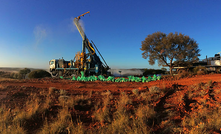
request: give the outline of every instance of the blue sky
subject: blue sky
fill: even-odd
[[[94,42],[108,64],[112,68],[162,68],[156,64],[152,66],[148,64],[148,60],[142,58],[141,43],[148,35],[158,31],[163,32],[167,34],[171,32],[178,32],[189,36],[197,41],[201,50],[200,60],[207,56],[212,57],[216,53],[221,52],[221,11],[220,9],[221,1],[217,0],[128,0],[41,0],[0,0],[0,67],[21,67],[42,68],[46,69],[49,68],[48,62],[52,59],[64,58],[66,60],[70,60],[74,58],[76,52],[81,51],[82,47],[82,39],[76,28],[73,24],[73,19],[78,16],[90,10],[90,13],[81,18],[81,22],[85,30],[87,37]]]

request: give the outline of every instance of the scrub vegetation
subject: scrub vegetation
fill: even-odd
[[[58,89],[54,87],[50,87],[46,89],[22,86],[15,90],[8,92],[7,97],[2,100],[0,111],[0,133],[5,134],[11,133],[16,134],[24,134],[28,133],[43,134],[52,134],[56,133],[69,134],[76,133],[81,134],[104,133],[108,134],[117,133],[146,133],[195,133],[220,133],[221,121],[219,118],[221,115],[221,100],[219,99],[221,96],[221,91],[216,83],[211,80],[207,82],[189,86],[174,84],[170,87],[166,87],[162,89],[157,86],[152,86],[144,90],[135,89],[130,91],[121,91],[115,92],[108,90],[97,91],[89,90],[79,91],[76,93],[63,89]],[[9,89],[14,87],[8,87],[0,86],[0,91]]]

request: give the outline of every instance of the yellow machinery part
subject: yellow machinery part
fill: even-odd
[[[85,15],[86,14],[90,13],[90,11],[89,11],[75,18],[79,20],[80,18],[81,17]]]
[[[81,68],[84,68],[84,62],[86,59],[85,53],[82,52],[80,55],[80,62],[81,66],[80,64]]]
[[[88,39],[87,39],[89,46],[93,51],[92,56],[95,52],[94,48],[91,46],[91,44]]]

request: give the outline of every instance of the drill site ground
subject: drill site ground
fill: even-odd
[[[5,80],[3,78],[0,82],[1,86],[30,87],[41,88],[46,90],[50,87],[54,87],[57,89],[63,89],[68,91],[72,93],[75,93],[81,91],[102,91],[109,90],[113,92],[118,91],[130,91],[134,89],[142,89],[149,88],[152,86],[157,86],[160,88],[168,88],[172,86],[173,84],[177,84],[185,86],[188,86],[200,83],[200,82],[204,82],[205,83],[212,79],[213,82],[217,82],[221,81],[221,74],[208,74],[206,75],[197,75],[190,78],[185,78],[177,80],[171,79],[172,80],[168,79],[165,78],[161,80],[154,81],[142,83],[143,82],[104,82],[100,81],[90,82],[85,82],[68,80],[56,78],[46,78],[40,79],[12,80]]]
[[[1,79],[0,84],[0,103],[5,106],[6,111],[10,111],[12,115],[14,109],[26,109],[25,112],[28,112],[27,108],[27,101],[30,101],[34,94],[40,100],[39,103],[44,102],[51,92],[49,89],[54,86],[55,92],[51,98],[52,102],[45,113],[37,112],[38,119],[35,116],[30,119],[26,119],[22,126],[26,133],[39,133],[45,125],[45,118],[47,118],[49,124],[55,122],[63,106],[59,101],[59,97],[61,97],[61,90],[66,91],[65,95],[74,98],[80,97],[85,98],[85,102],[74,103],[73,107],[69,107],[68,111],[71,115],[73,123],[79,125],[79,121],[81,122],[83,127],[81,128],[83,133],[95,133],[93,132],[103,133],[107,130],[107,133],[114,133],[112,129],[116,129],[116,133],[121,132],[120,128],[112,128],[117,126],[115,120],[119,120],[118,116],[114,117],[119,110],[120,102],[123,98],[121,93],[125,93],[131,101],[131,103],[122,104],[121,107],[125,108],[125,117],[128,122],[125,128],[129,131],[134,132],[135,130],[133,125],[128,123],[144,118],[145,113],[149,114],[150,111],[144,109],[144,115],[140,115],[138,111],[141,105],[144,106],[148,106],[154,110],[154,116],[146,116],[148,122],[144,123],[143,128],[135,127],[138,131],[154,133],[188,133],[195,132],[220,133],[221,124],[221,120],[217,119],[221,114],[219,111],[221,110],[221,74],[209,74],[205,75],[197,75],[190,78],[184,78],[177,80],[165,78],[161,80],[153,81],[144,83],[140,82],[104,82],[100,81],[90,82],[83,82],[67,80],[55,78],[31,79],[17,80]],[[107,107],[109,108],[108,116],[108,120],[99,120],[97,113],[102,115],[102,111]],[[156,86],[161,90],[155,92],[151,91],[151,87]],[[106,102],[106,98],[111,95],[107,106],[104,106]],[[193,120],[194,120],[194,123],[187,123]],[[124,126],[126,122],[123,124],[117,124]],[[138,92],[134,93],[136,88]],[[200,113],[206,114],[202,116]],[[144,127],[148,130],[143,130]],[[12,117],[15,119],[16,116]]]

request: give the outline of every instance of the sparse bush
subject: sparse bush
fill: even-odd
[[[198,75],[205,74],[207,73],[206,69],[207,68],[202,66],[198,66],[193,69],[193,73]]]
[[[51,77],[51,74],[48,72],[44,70],[36,70],[31,72],[30,72],[28,76],[30,78],[38,78]]]

